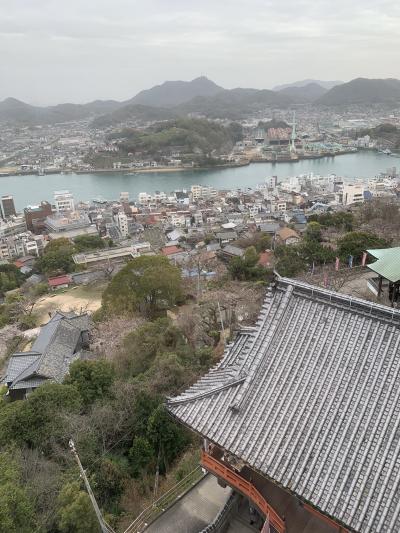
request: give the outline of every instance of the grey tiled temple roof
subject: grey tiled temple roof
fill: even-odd
[[[252,467],[350,529],[359,532],[375,533],[400,531],[400,311],[280,277],[273,288],[269,289],[255,329],[242,333],[226,351],[220,363],[183,394],[167,401],[168,410],[183,423],[244,461]]]
[[[87,314],[79,315],[57,312],[53,317],[41,330],[37,338],[33,344],[30,352],[13,354],[9,361],[6,375],[3,382],[8,384],[9,389],[35,388],[48,379],[61,382],[67,373],[70,363],[79,356],[78,351],[81,334],[89,329],[89,318]]]

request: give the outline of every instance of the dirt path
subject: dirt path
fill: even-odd
[[[57,310],[65,311],[88,312],[95,312],[101,305],[101,297],[105,284],[91,286],[81,286],[72,288],[65,291],[47,295],[39,300],[33,311],[38,314],[40,324],[47,322],[50,314]]]

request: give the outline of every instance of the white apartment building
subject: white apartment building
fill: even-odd
[[[67,190],[60,191],[54,191],[54,200],[57,213],[73,212],[75,210],[74,199],[72,194]]]
[[[274,200],[272,201],[271,202],[271,212],[275,212],[282,213],[286,212],[287,208],[287,202],[282,200]]]
[[[142,205],[145,205],[151,202],[152,198],[151,195],[145,192],[142,192],[138,194],[138,203]]]
[[[364,185],[360,183],[353,183],[351,184],[344,184],[342,191],[342,205],[349,205],[364,202]]]
[[[121,192],[120,195],[120,202],[123,203],[129,203],[129,192]]]
[[[185,227],[185,226],[189,227],[191,224],[191,216],[186,213],[177,212],[175,213],[173,212],[168,214],[168,218],[170,223],[175,227]]]
[[[128,222],[128,218],[126,214],[122,212],[118,212],[114,217],[114,219],[121,233],[122,237],[126,237],[129,235]]]
[[[197,200],[201,198],[214,198],[218,196],[218,191],[214,188],[210,186],[195,185],[191,187],[191,192],[193,200]]]
[[[252,218],[256,217],[259,213],[260,209],[259,206],[255,205],[249,207],[249,217]]]
[[[277,187],[278,183],[278,177],[276,176],[270,176],[272,177],[267,177],[265,180],[265,182],[268,188],[273,189],[274,189]]]
[[[147,205],[151,203],[164,203],[168,201],[168,197],[166,193],[161,191],[157,191],[152,195],[145,192],[142,192],[138,194],[138,203],[142,205]]]
[[[44,247],[44,240],[42,236],[34,235],[28,232],[17,235],[0,239],[0,259],[10,260],[27,255],[38,256],[40,255]]]
[[[0,218],[0,238],[8,237],[19,234],[26,231],[26,225],[25,218],[22,216],[12,217],[12,220],[5,222]]]
[[[195,225],[199,226],[203,224],[203,215],[201,211],[197,211],[197,212],[192,213],[193,220]]]

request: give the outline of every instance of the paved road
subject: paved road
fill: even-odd
[[[230,495],[230,491],[229,487],[225,489],[219,486],[215,477],[208,474],[205,478],[179,500],[146,529],[146,533],[198,533],[213,520],[225,503]]]

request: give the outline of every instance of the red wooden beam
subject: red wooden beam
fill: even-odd
[[[259,510],[268,518],[271,525],[280,533],[285,533],[285,525],[284,521],[279,515],[254,486],[254,485],[242,477],[239,473],[235,472],[225,464],[213,457],[203,450],[202,449],[201,459],[201,463],[203,467],[223,480],[228,484],[250,499]]]

